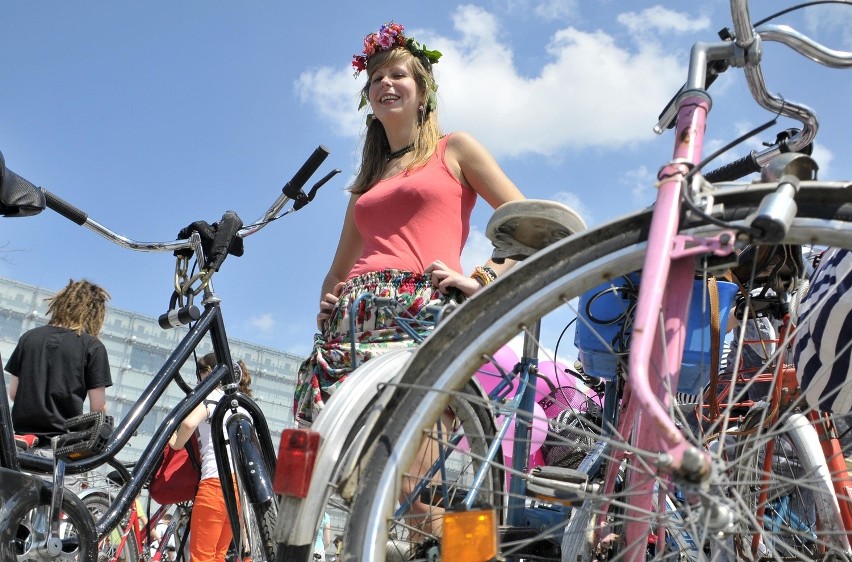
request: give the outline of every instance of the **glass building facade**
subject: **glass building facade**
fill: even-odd
[[[186,333],[186,328],[163,330],[155,319],[129,311],[108,307],[104,327],[99,337],[106,347],[109,356],[113,386],[107,389],[107,411],[119,423],[143,393],[152,379]],[[252,388],[255,399],[263,411],[272,433],[273,444],[277,447],[281,431],[293,426],[292,400],[298,366],[304,358],[240,340],[230,340],[233,359],[242,359],[252,373]],[[47,323],[47,306],[44,300],[54,292],[0,277],[0,355],[5,363],[15,347],[20,336],[27,330]],[[179,387],[173,383],[170,389],[144,421],[138,432],[118,456],[120,461],[137,461],[153,434],[165,416],[183,395]],[[182,367],[183,378],[191,385],[195,384],[196,377],[193,363]],[[199,357],[213,349],[206,338],[198,350]],[[7,389],[10,375],[4,372]]]

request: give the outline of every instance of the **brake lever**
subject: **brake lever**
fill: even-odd
[[[313,200],[317,192],[320,188],[337,174],[342,172],[340,169],[334,169],[325,176],[315,183],[309,191],[307,195],[299,194],[303,196],[298,197],[293,206],[293,211],[299,210]]]

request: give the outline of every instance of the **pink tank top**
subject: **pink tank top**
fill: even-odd
[[[412,172],[405,172],[378,182],[358,199],[354,208],[355,224],[364,242],[363,252],[350,273],[348,278],[385,269],[397,269],[421,274],[432,261],[440,260],[454,270],[461,272],[460,255],[469,233],[469,221],[476,199],[475,191],[461,184],[446,166],[445,155],[448,136],[440,140],[434,154],[424,166]]]

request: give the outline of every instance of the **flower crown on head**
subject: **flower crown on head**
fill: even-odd
[[[405,48],[422,61],[425,67],[431,71],[431,65],[437,63],[442,55],[439,51],[428,49],[411,38],[404,37],[404,25],[394,22],[390,22],[381,26],[378,32],[368,34],[364,40],[363,55],[353,55],[352,65],[355,69],[356,78],[366,68],[370,57],[379,52],[387,51],[397,48]]]

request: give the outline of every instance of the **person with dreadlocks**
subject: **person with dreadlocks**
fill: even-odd
[[[9,394],[14,403],[12,410],[13,425],[16,433],[37,435],[40,448],[49,447],[51,437],[63,434],[66,420],[82,415],[84,403],[88,397],[90,411],[107,411],[105,389],[113,384],[105,345],[97,338],[104,324],[107,300],[111,297],[106,290],[86,280],[76,281],[70,280],[67,286],[48,300],[49,324],[29,330],[21,336],[5,367],[11,375]]]
[[[363,54],[353,56],[356,77],[363,70],[368,78],[361,91],[361,108],[370,106],[360,168],[349,190],[351,194],[336,252],[321,287],[315,340],[312,352],[299,369],[293,412],[299,425],[309,426],[352,369],[351,342],[355,337],[357,365],[391,349],[414,345],[414,340],[383,311],[363,304],[357,315],[355,334],[350,334],[350,306],[363,292],[394,299],[401,309],[414,316],[426,306],[445,302],[453,289],[469,297],[512,265],[511,260],[499,265],[489,260],[469,275],[462,273],[461,253],[469,232],[471,213],[479,195],[494,209],[506,202],[525,198],[487,150],[467,132],[441,133],[437,113],[437,85],[432,68],[442,55],[406,36],[403,24],[391,22],[365,37]]]

